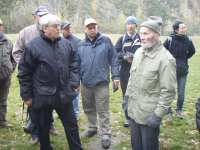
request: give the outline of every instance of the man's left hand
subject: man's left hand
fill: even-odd
[[[157,116],[154,112],[153,115],[148,118],[146,122],[146,126],[147,124],[149,127],[156,128],[160,126],[162,122],[162,118]]]

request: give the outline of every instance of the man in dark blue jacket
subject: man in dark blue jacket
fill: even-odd
[[[123,96],[123,100],[125,94],[130,74],[130,70],[134,54],[139,47],[141,47],[141,41],[140,36],[137,32],[136,28],[137,28],[138,23],[135,17],[131,16],[130,16],[126,19],[125,23],[127,31],[127,33],[119,38],[115,46],[116,50],[118,54],[120,65],[120,83]],[[124,127],[129,127],[130,125],[130,118],[127,113],[127,109],[125,112],[125,115],[126,119],[124,123]]]
[[[61,24],[61,30],[63,34],[63,37],[69,41],[71,45],[73,50],[77,50],[78,44],[81,40],[77,37],[72,34],[71,25],[71,23],[70,22],[66,20],[67,21],[62,21]],[[76,88],[77,95],[75,99],[73,101],[74,111],[77,118],[77,122],[79,119],[78,120],[79,116],[78,118],[79,112],[79,96],[80,86],[78,86],[77,90]]]
[[[108,37],[103,36],[100,32],[98,32],[97,26],[97,22],[93,18],[85,19],[84,29],[86,34],[85,39],[80,42],[77,52],[78,54],[78,59],[80,72],[81,86],[81,90],[83,109],[88,119],[89,125],[89,129],[86,134],[86,137],[91,137],[97,133],[97,129],[98,125],[97,120],[97,113],[98,113],[100,124],[99,129],[100,127],[99,133],[102,140],[102,147],[106,149],[110,147],[110,141],[109,139],[111,135],[110,123],[109,104],[109,88],[110,76],[109,78],[110,70],[110,66],[111,68],[112,79],[116,88],[118,87],[119,79],[118,60],[115,49],[111,41]]]
[[[78,131],[78,127],[75,114],[73,108],[72,100],[77,96],[75,90],[79,84],[78,65],[75,52],[71,47],[71,45],[64,38],[60,38],[60,21],[58,17],[51,14],[47,14],[40,19],[40,27],[41,31],[40,36],[35,38],[28,43],[27,44],[19,62],[19,72],[18,77],[20,85],[20,92],[21,96],[24,101],[28,106],[32,106],[36,113],[39,134],[40,146],[40,150],[51,150],[53,149],[50,143],[50,139],[49,132],[51,120],[52,112],[55,109],[57,113],[63,124],[68,141],[69,147],[72,150],[83,150],[81,144]]]

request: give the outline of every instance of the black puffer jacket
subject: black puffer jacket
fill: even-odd
[[[33,97],[33,108],[35,109],[45,107],[59,107],[72,101],[76,97],[76,93],[74,89],[78,86],[79,82],[78,68],[78,64],[75,58],[76,56],[75,52],[73,51],[71,46],[66,39],[60,37],[53,42],[46,36],[42,32],[40,36],[30,41],[25,47],[25,49],[21,57],[19,64],[19,72],[18,77],[20,85],[20,93],[23,100],[26,100]]]
[[[198,98],[198,101],[196,103],[196,111],[197,109],[196,116],[196,120],[197,128],[200,134],[200,98]]]
[[[131,67],[131,63],[128,63],[125,59],[124,61],[124,56],[126,52],[129,52],[133,54],[135,53],[137,49],[141,47],[141,41],[140,36],[137,32],[136,35],[133,40],[131,37],[130,38],[126,32],[125,36],[124,40],[122,35],[118,40],[115,46],[115,48],[118,54],[118,58],[121,66],[120,73],[120,79],[127,80],[129,79],[130,74],[129,72]]]

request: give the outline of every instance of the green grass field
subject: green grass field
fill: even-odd
[[[200,56],[200,37],[190,37],[193,41],[196,48],[196,54],[189,60],[190,70],[186,87],[185,96],[185,101],[183,111],[184,120],[177,119],[173,113],[173,122],[169,124],[166,124],[165,119],[166,117],[163,118],[163,123],[160,129],[160,150],[200,150],[200,135],[197,130],[196,126],[195,117],[196,110],[195,109],[195,103],[200,95],[200,75],[199,70],[200,66],[199,62]],[[22,105],[22,101],[20,97],[18,81],[16,77],[17,75],[17,69],[12,78],[12,83],[10,88],[10,92],[8,98],[8,111],[7,118],[10,123],[15,126],[11,129],[5,129],[0,126],[0,150],[38,150],[40,145],[32,146],[29,144],[30,136],[22,131],[25,124],[26,113],[23,114]],[[113,144],[111,146],[110,150],[131,150],[130,135],[129,128],[123,128],[124,117],[124,113],[121,107],[122,97],[121,90],[119,90],[113,94],[110,87],[110,101],[111,123],[112,130],[113,134],[111,139]],[[87,130],[87,120],[83,112],[82,107],[80,102],[80,114],[79,129],[82,143],[85,150],[93,150],[102,149],[99,147],[94,147],[98,137],[95,137],[91,139],[85,138],[84,134]],[[58,120],[57,115],[54,111],[54,124],[59,133],[56,137],[51,135],[51,143],[55,150],[68,150],[67,143],[63,128],[59,119]],[[110,37],[114,44],[115,44],[120,35],[106,34],[106,36]],[[8,34],[7,37],[9,37],[14,43],[18,34]],[[84,35],[82,34],[76,34],[79,38],[83,39]],[[175,100],[172,104],[173,111],[175,108],[176,102]],[[161,37],[161,40],[164,41],[167,37]],[[22,119],[22,114],[24,117],[24,122]],[[93,143],[93,147],[91,146]]]

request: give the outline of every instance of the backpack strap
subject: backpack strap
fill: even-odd
[[[168,47],[169,45],[168,49],[170,52],[172,41],[172,37],[168,37],[167,40],[168,38]]]

